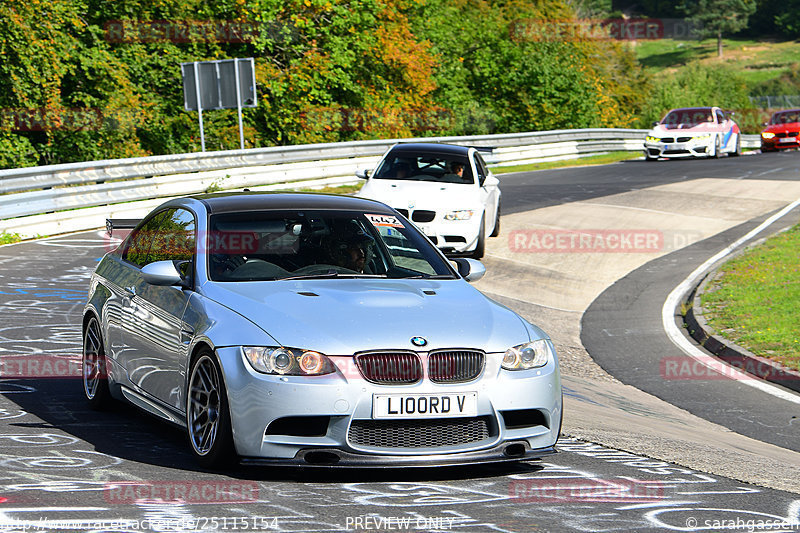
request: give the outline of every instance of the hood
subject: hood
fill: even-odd
[[[660,124],[653,128],[649,134],[653,136],[675,135],[676,133],[685,134],[693,134],[698,135],[710,133],[715,133],[720,131],[721,125],[714,123],[702,123],[691,127],[686,124],[678,124],[672,125]]]
[[[791,123],[785,123],[769,125],[761,132],[770,132],[777,133],[791,131],[800,131],[800,122],[793,122]]]
[[[434,211],[444,211],[450,209],[464,209],[481,206],[478,189],[474,184],[445,183],[420,181],[369,179],[357,196],[380,201],[396,209],[426,209]]]
[[[283,346],[315,350],[330,355],[349,355],[358,351],[381,349],[414,349],[410,339],[418,335],[429,341],[425,349],[454,348],[476,348],[491,352],[501,352],[514,345],[527,342],[538,329],[528,327],[522,319],[510,310],[492,301],[462,280],[321,279],[306,280],[238,283],[207,283],[202,290],[206,296],[233,310],[258,325]]]

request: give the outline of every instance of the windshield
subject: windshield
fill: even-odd
[[[800,110],[792,110],[786,111],[778,112],[772,115],[770,122],[771,125],[784,124],[795,123],[800,122]]]
[[[695,126],[704,123],[714,123],[713,113],[711,108],[688,108],[684,109],[676,109],[669,112],[660,123],[669,126],[676,126],[680,125]]]
[[[412,277],[434,277],[455,278],[454,272],[431,244],[402,217],[382,214],[332,211],[265,211],[215,215],[211,217],[207,241],[209,276],[213,281],[257,281],[308,278],[363,277],[407,278]]]
[[[373,178],[412,181],[427,181],[467,184],[474,184],[473,173],[466,156],[453,155],[431,154],[412,155],[402,154],[394,155],[390,154],[382,161]]]

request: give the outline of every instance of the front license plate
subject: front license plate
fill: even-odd
[[[373,396],[373,418],[425,418],[464,417],[477,416],[477,392],[462,392],[460,393],[425,394],[377,394]]]
[[[795,138],[791,137],[786,137],[788,138],[783,138],[779,139],[779,142],[782,143],[790,143],[795,142]]]
[[[680,150],[684,149],[684,145],[682,144],[669,144],[665,146],[665,150],[673,151],[674,150]]]

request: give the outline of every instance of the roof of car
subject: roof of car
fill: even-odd
[[[194,196],[198,200],[203,202],[207,207],[209,214],[213,214],[229,212],[254,211],[280,209],[322,209],[369,211],[379,214],[393,214],[391,208],[377,201],[347,196],[316,193],[295,193],[249,192],[236,192],[216,193]]]
[[[453,154],[466,155],[469,151],[471,147],[453,145],[440,143],[400,143],[392,147],[391,153],[421,153]]]

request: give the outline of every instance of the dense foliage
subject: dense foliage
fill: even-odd
[[[617,43],[558,33],[550,23],[573,19],[576,13],[568,1],[410,0],[143,0],[0,0],[0,166],[8,167],[195,151],[200,149],[197,114],[184,111],[180,62],[254,56],[259,107],[244,110],[246,143],[248,147],[358,139],[453,134],[494,133],[560,128],[632,125],[641,104],[643,76],[629,49]],[[238,149],[238,126],[235,110],[203,113],[208,150]]]

